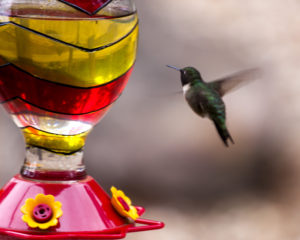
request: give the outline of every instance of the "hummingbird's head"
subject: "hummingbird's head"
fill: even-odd
[[[168,65],[167,66],[174,69],[178,71],[180,71],[181,75],[181,80],[182,86],[183,86],[191,82],[196,79],[203,81],[201,75],[197,69],[193,67],[187,67],[180,69],[179,68]]]
[[[183,85],[187,84],[189,83],[196,79],[202,80],[201,76],[198,70],[193,67],[187,67],[180,69],[181,77],[182,86]]]

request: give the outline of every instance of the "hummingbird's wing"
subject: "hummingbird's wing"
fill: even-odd
[[[254,80],[260,76],[261,72],[261,70],[257,68],[253,68],[255,69],[250,69],[238,72],[231,75],[208,83],[208,85],[214,89],[219,93],[221,97],[225,95],[228,92],[239,86],[248,82],[251,80]]]

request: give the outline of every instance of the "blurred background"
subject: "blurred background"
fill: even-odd
[[[134,72],[123,95],[108,114],[89,136],[85,149],[85,158],[88,171],[108,192],[111,184],[121,188],[132,198],[134,204],[145,206],[147,210],[145,217],[164,221],[167,225],[163,230],[129,235],[126,239],[162,239],[248,240],[259,239],[267,240],[300,239],[300,160],[300,123],[300,70],[300,2],[296,0],[249,1],[231,0],[190,0],[180,1],[164,0],[136,1],[140,19],[140,36],[138,56]],[[190,65],[197,67],[207,81],[241,70],[253,67],[260,67],[265,71],[261,78],[224,97],[227,108],[227,125],[236,144],[226,148],[221,141],[212,123],[195,115],[185,102],[181,94],[175,93],[182,89],[178,72],[164,66],[167,64],[183,67]],[[0,123],[0,186],[4,184],[18,172],[24,157],[24,144],[21,133],[1,108]]]

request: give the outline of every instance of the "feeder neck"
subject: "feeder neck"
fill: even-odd
[[[85,165],[83,163],[83,151],[81,150],[76,152],[72,154],[61,154],[52,152],[36,147],[31,146],[26,148],[25,160],[21,170],[21,174],[23,177],[37,180],[56,181],[61,181],[80,180],[86,177]]]

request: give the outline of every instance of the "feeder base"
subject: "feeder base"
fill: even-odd
[[[35,181],[26,179],[19,175],[17,175],[8,182],[4,188],[0,190],[0,240],[25,239],[85,239],[117,239],[124,238],[128,232],[133,232],[160,229],[165,225],[161,222],[147,220],[139,218],[133,224],[125,218],[119,215],[112,206],[110,197],[99,185],[92,177],[88,176],[84,180],[76,181],[62,181],[58,182],[48,181]],[[22,219],[23,214],[20,209],[25,203],[26,199],[30,198],[34,199],[37,194],[52,195],[55,197],[55,201],[61,202],[63,214],[59,219],[58,225],[42,231],[38,228],[30,228]],[[143,214],[144,210],[142,207],[136,207],[140,216]]]

